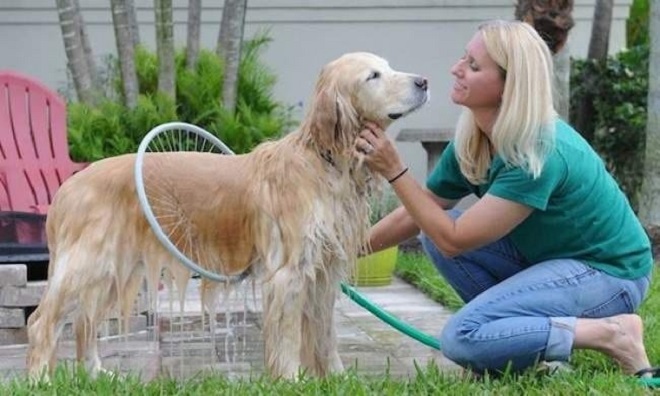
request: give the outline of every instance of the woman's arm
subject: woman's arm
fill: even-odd
[[[435,200],[416,181],[408,171],[391,184],[406,210],[406,226],[401,228],[410,232],[415,229],[410,225],[411,221],[428,236],[445,256],[451,257],[466,251],[474,249],[501,238],[509,233],[532,213],[533,209],[528,206],[487,194],[467,210],[456,221],[447,215],[443,207],[436,204]],[[356,143],[358,149],[366,152],[365,161],[372,169],[390,180],[403,170],[404,166],[393,143],[380,128],[372,124],[367,124],[368,129],[362,131]],[[390,243],[394,238],[388,239],[383,236],[381,240],[376,238],[375,243]],[[402,232],[399,237],[405,236]]]
[[[427,196],[417,182],[410,174],[406,174],[393,183],[393,187],[414,223],[428,236],[445,256],[452,257],[462,253],[479,247],[501,238],[509,233],[526,218],[530,215],[533,209],[524,205],[487,194],[462,214],[458,219],[454,220],[449,216]]]

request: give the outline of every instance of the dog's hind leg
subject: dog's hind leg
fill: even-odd
[[[85,365],[91,375],[95,376],[100,372],[104,372],[99,354],[97,329],[102,321],[111,317],[111,312],[116,314],[118,332],[125,335],[128,331],[129,319],[144,278],[144,266],[137,258],[127,253],[125,254],[115,254],[111,259],[116,262],[105,263],[107,268],[114,268],[116,272],[114,282],[107,278],[105,282],[100,282],[93,288],[84,288],[77,310],[77,315],[73,325],[76,338],[76,350],[77,360]],[[107,274],[103,276],[111,276]]]
[[[118,295],[115,284],[108,282],[97,285],[95,289],[88,288],[84,288],[79,300],[73,325],[76,341],[76,355],[79,363],[83,363],[91,375],[95,377],[99,372],[103,371],[98,349],[98,327],[101,322],[108,317],[118,298]]]
[[[39,353],[42,351],[34,351],[31,342],[29,342],[26,362],[31,379],[38,380],[42,374],[47,377],[49,373],[44,371],[50,367],[54,367],[56,363],[56,347],[50,355],[51,356],[45,356]],[[34,325],[41,316],[40,306],[38,306],[27,319],[27,326],[28,340],[31,341],[34,337],[30,335]],[[43,362],[39,367],[35,367],[36,361]]]
[[[98,351],[97,328],[98,318],[91,319],[83,316],[84,317],[77,317],[73,324],[76,340],[76,356],[79,363],[84,363],[89,372],[94,376],[100,371],[102,370],[102,365]]]
[[[303,304],[302,297],[303,281],[301,271],[293,266],[285,266],[276,271],[274,275],[263,284],[263,301],[264,317],[263,329],[265,349],[265,360],[267,369],[272,376],[292,379],[296,378],[301,367],[301,356],[302,314]]]
[[[57,344],[65,322],[66,316],[74,311],[78,302],[78,297],[75,293],[75,288],[63,287],[63,278],[56,275],[51,279],[39,305],[38,313],[30,322],[27,329],[29,344],[27,358],[28,369],[31,376],[36,379],[47,371],[51,371],[54,367]]]

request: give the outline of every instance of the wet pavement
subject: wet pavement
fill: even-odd
[[[186,378],[206,372],[215,372],[231,377],[259,376],[264,372],[259,296],[255,296],[249,283],[228,298],[219,311],[215,325],[208,324],[208,316],[202,318],[197,279],[192,279],[187,289],[184,310],[180,311],[178,302],[171,302],[167,288],[159,292],[158,313],[152,317],[138,316],[131,321],[128,335],[112,336],[115,324],[109,322],[101,327],[100,353],[104,368],[121,373],[132,373],[146,380],[159,376]],[[441,353],[399,332],[342,294],[335,307],[339,352],[345,367],[355,367],[358,373],[365,375],[383,375],[386,371],[392,376],[411,376],[416,374],[415,364],[424,367],[430,360],[446,370],[456,370],[456,366],[443,357]],[[359,287],[359,291],[375,304],[412,326],[431,335],[438,335],[450,314],[448,310],[429,299],[414,287],[396,278],[391,285],[376,287]],[[25,361],[26,345],[0,346],[0,379],[25,375]],[[72,361],[75,357],[75,345],[69,338],[60,342],[57,356],[64,361]]]

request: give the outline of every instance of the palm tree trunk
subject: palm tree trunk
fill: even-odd
[[[560,117],[567,121],[569,120],[570,106],[570,53],[569,44],[567,43],[555,54],[553,56],[553,61],[555,74],[554,78],[555,100],[555,107]]]
[[[82,20],[78,9],[74,0],[56,0],[56,4],[58,9],[59,20],[68,63],[68,67],[71,73],[78,98],[80,101],[90,106],[96,105],[97,99],[93,79],[86,58],[78,22]]]
[[[128,9],[126,0],[111,0],[112,15],[118,54],[124,97],[126,106],[134,109],[137,105],[137,100],[139,91],[137,75],[134,60],[134,48],[132,34],[129,24]]]
[[[613,0],[597,0],[595,7],[590,41],[587,58],[599,62],[605,62],[607,58],[613,8]],[[594,98],[591,94],[586,93],[578,104],[575,127],[589,143],[594,141],[596,131],[596,127],[594,117],[595,110],[594,105]],[[587,75],[588,80],[596,77],[592,75]],[[591,86],[593,82],[588,82],[584,85]]]
[[[649,29],[650,44],[649,87],[647,111],[648,116],[647,121],[644,175],[640,203],[639,216],[649,232],[655,249],[660,245],[660,165],[660,117],[660,0],[650,0],[650,10]]]
[[[516,2],[514,14],[516,18],[533,26],[545,41],[553,55],[553,59],[555,74],[554,86],[555,94],[555,106],[560,116],[567,121],[569,117],[570,99],[570,59],[567,47],[568,35],[574,24],[572,15],[573,7],[573,0],[520,0]]]
[[[613,0],[597,0],[595,7],[592,28],[587,57],[590,59],[605,60],[608,54],[609,39],[611,27],[613,8]]]
[[[135,6],[135,0],[126,0],[126,4],[128,15],[128,21],[130,28],[132,36],[132,41],[135,48],[140,44],[140,38],[139,27],[137,19],[137,10]]]
[[[224,64],[225,72],[222,93],[222,101],[224,108],[231,112],[235,111],[238,86],[238,76],[241,54],[241,50],[244,28],[247,4],[247,0],[225,0],[221,25],[216,53],[224,59]]]
[[[75,16],[76,14],[76,28],[80,35],[86,62],[92,81],[94,92],[100,92],[100,83],[98,75],[98,71],[90,41],[88,36],[86,26],[83,19],[80,7],[79,0],[74,0],[74,5],[76,9]]]
[[[201,10],[201,0],[189,0],[188,18],[187,27],[186,61],[187,68],[192,70],[195,69],[199,52],[200,40]]]
[[[175,98],[175,69],[173,32],[172,9],[172,0],[155,0],[156,41],[159,69],[158,78],[158,90],[168,95],[172,98]]]

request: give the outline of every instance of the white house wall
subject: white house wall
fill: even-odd
[[[267,31],[273,40],[262,59],[278,77],[274,96],[284,103],[298,106],[298,117],[304,112],[317,74],[323,64],[345,52],[354,51],[372,51],[388,59],[394,68],[422,74],[429,78],[432,94],[429,106],[392,126],[390,133],[395,135],[401,127],[428,128],[451,126],[456,120],[459,109],[449,101],[448,95],[452,82],[449,70],[454,61],[460,56],[479,23],[489,19],[513,19],[514,0],[414,0],[406,1],[384,0],[248,0],[245,35],[248,39],[258,32]],[[33,76],[56,90],[66,87],[66,59],[54,0],[0,0],[0,68],[15,69]],[[99,58],[108,53],[115,53],[115,42],[108,0],[80,0],[95,55]],[[569,46],[572,56],[582,57],[586,55],[595,0],[576,0],[574,15],[577,24],[571,33]],[[201,38],[202,48],[215,48],[222,11],[220,0],[203,0]],[[625,23],[632,0],[616,0],[610,42],[610,52],[615,52],[625,47]],[[154,33],[152,1],[136,0],[142,42],[154,48]],[[417,143],[399,143],[402,151],[420,181],[425,173],[425,153]],[[175,40],[178,46],[184,46],[186,37],[187,0],[174,0]]]

